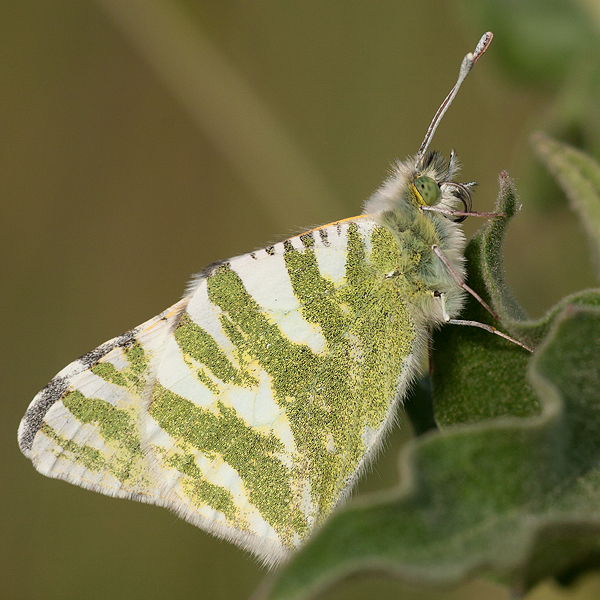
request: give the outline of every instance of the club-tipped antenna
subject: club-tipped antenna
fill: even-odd
[[[478,60],[485,52],[492,41],[493,35],[491,32],[487,32],[481,38],[476,47],[474,52],[466,55],[463,60],[460,68],[459,75],[456,83],[437,111],[428,129],[417,155],[417,164],[421,161],[427,150],[438,126],[445,113],[454,99],[460,87],[475,64]]]

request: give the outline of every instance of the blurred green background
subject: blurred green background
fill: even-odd
[[[545,17],[565,5],[585,26],[584,34],[569,37],[576,28],[553,31],[552,20],[517,12],[533,3],[420,0],[266,2],[121,0],[0,1],[0,136],[2,331],[1,342],[2,462],[0,508],[0,598],[247,598],[266,574],[248,555],[177,519],[164,509],[108,498],[37,474],[16,447],[16,427],[31,398],[67,363],[109,338],[153,316],[178,299],[190,275],[212,261],[248,251],[306,227],[358,214],[363,200],[380,184],[392,160],[416,153],[433,113],[455,81],[461,60],[488,28],[497,35],[485,58],[475,68],[438,131],[433,146],[447,154],[453,147],[463,161],[462,181],[478,180],[475,210],[491,210],[496,196],[498,171],[508,169],[522,193],[523,210],[511,227],[506,246],[507,277],[531,316],[539,316],[566,293],[596,284],[583,231],[533,164],[527,138],[538,126],[594,149],[595,121],[600,95],[594,95],[596,64],[580,58],[594,53],[600,8],[594,1],[542,2]],[[323,598],[509,599],[508,590],[479,580],[452,592],[413,593],[392,580],[354,579],[322,594]],[[395,484],[397,449],[411,434],[405,422],[359,489],[359,494]],[[533,591],[532,600],[600,597],[600,577],[589,575],[576,590],[563,591],[549,582]],[[551,51],[561,40],[568,49],[586,43],[559,72]],[[464,226],[470,234],[479,226],[470,218]],[[561,13],[553,24],[569,22]]]

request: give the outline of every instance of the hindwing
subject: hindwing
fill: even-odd
[[[300,544],[346,495],[376,449],[394,416],[395,405],[418,366],[418,350],[422,336],[390,273],[400,261],[399,249],[391,233],[364,216],[319,228],[256,252],[214,265],[197,277],[183,300],[143,325],[103,345],[62,371],[33,401],[20,427],[21,448],[42,473],[108,494],[146,501],[169,507],[195,525],[240,544],[268,563],[275,563]]]

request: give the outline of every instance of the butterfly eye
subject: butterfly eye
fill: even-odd
[[[440,189],[437,183],[431,178],[427,176],[420,176],[415,179],[413,183],[414,190],[416,191],[417,199],[421,204],[430,206],[436,203],[440,195]]]

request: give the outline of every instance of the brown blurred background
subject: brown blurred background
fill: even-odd
[[[222,600],[248,597],[266,573],[246,554],[181,521],[163,509],[105,497],[39,475],[18,451],[15,430],[31,398],[66,364],[97,345],[156,314],[179,298],[190,275],[212,261],[252,250],[305,227],[358,214],[363,200],[380,184],[391,161],[416,152],[434,112],[455,81],[461,60],[488,28],[497,35],[485,58],[477,65],[439,129],[432,147],[447,153],[454,147],[463,162],[463,181],[479,180],[475,209],[491,210],[496,196],[498,171],[507,169],[521,188],[524,209],[511,227],[506,246],[507,275],[523,305],[536,317],[568,292],[596,285],[582,229],[561,202],[544,202],[546,192],[536,192],[527,135],[550,122],[556,96],[570,84],[514,77],[502,61],[502,35],[509,39],[512,28],[481,12],[467,0],[253,2],[138,0],[58,0],[53,2],[0,0],[0,215],[2,331],[1,352],[0,598],[190,598]],[[454,592],[413,593],[388,580],[357,579],[322,594],[324,598],[509,599],[507,589],[477,580]],[[387,488],[396,483],[396,450],[411,434],[408,425],[398,432],[358,492]],[[531,593],[532,600],[600,597],[600,578],[589,576],[576,591],[561,591],[549,582]],[[574,3],[594,29],[594,2]],[[534,20],[529,32],[533,46],[538,38]],[[479,226],[469,218],[465,227],[470,234]]]

